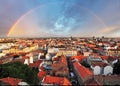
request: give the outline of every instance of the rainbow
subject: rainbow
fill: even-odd
[[[17,28],[15,28],[19,22],[23,19],[24,19],[24,17],[33,12],[35,11],[33,10],[39,9],[41,6],[42,5],[38,6],[30,10],[21,16],[12,26],[8,31],[7,36],[8,37],[10,37],[13,32],[14,34],[14,30]],[[100,17],[96,15],[93,11],[89,10],[89,9],[82,6],[78,6],[80,7],[88,12],[96,18],[106,29],[107,27],[107,26]]]
[[[34,10],[39,8],[39,6],[35,8],[34,8],[31,10],[22,15],[12,26],[8,31],[7,36],[8,38],[11,34],[15,29],[16,25],[27,15],[33,12]]]

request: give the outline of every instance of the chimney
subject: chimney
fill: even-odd
[[[33,56],[30,56],[30,60],[29,58],[30,63],[33,63]]]
[[[29,65],[28,58],[26,58],[24,62],[24,64],[25,64]]]
[[[41,55],[41,53],[39,53],[38,56],[38,61],[40,59]]]

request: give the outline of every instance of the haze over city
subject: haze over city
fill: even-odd
[[[120,0],[0,0],[0,86],[30,86],[34,85],[47,86],[102,86],[107,86],[111,85],[116,86],[120,86]]]
[[[80,37],[90,37],[94,36],[98,37],[100,36],[113,37],[119,37],[120,35],[120,0],[0,0],[0,37],[67,37],[71,36]]]

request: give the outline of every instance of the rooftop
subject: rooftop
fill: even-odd
[[[55,77],[51,76],[47,76],[43,79],[42,83],[45,84],[60,85],[65,85],[70,86],[71,84],[70,82],[67,78],[63,77],[65,78],[61,77]]]
[[[101,75],[95,75],[94,77],[96,81],[97,79],[97,82],[101,83],[103,85],[120,85],[120,75],[111,75],[107,76]]]
[[[39,79],[42,80],[46,74],[46,72],[44,71],[40,71],[38,74]]]
[[[90,64],[94,67],[97,66],[104,67],[108,65],[107,63],[101,62],[93,62]]]
[[[79,56],[73,56],[72,55],[71,60],[75,59],[79,59],[77,60],[82,61],[82,59],[86,58],[88,58],[82,55]]]
[[[23,80],[21,79],[20,79],[9,77],[4,78],[0,79],[0,81],[1,81],[8,84],[14,86],[12,85],[16,86],[19,85],[17,84]]]
[[[40,64],[42,61],[40,60],[38,60],[34,63],[30,63],[29,66],[31,67],[38,68]]]
[[[75,69],[80,76],[83,82],[84,82],[92,78],[93,74],[92,71],[91,71],[83,66],[78,62],[77,61],[73,63],[73,65]]]

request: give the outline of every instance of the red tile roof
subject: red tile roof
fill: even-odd
[[[37,67],[35,68],[39,67],[39,66],[42,61],[40,60],[39,60],[34,63],[30,63],[29,66],[32,67]]]
[[[34,63],[30,63],[29,65],[32,69],[33,67],[36,68],[40,65],[38,65]]]
[[[38,68],[41,70],[44,70],[44,67],[42,66]]]
[[[59,70],[60,71],[67,68],[68,67],[64,64],[62,63],[56,63],[52,64],[52,66],[53,70],[57,70],[55,71]]]
[[[78,76],[79,74],[82,80],[83,80],[83,82],[92,78],[93,74],[92,71],[91,71],[83,66],[78,62],[77,61],[73,63],[73,65],[78,74]]]
[[[67,78],[64,78],[64,83],[62,84],[63,86],[68,85],[68,86],[72,85],[70,82]]]
[[[23,59],[17,59],[10,61],[13,62],[19,62],[24,63],[25,59],[21,58]]]
[[[43,61],[42,60],[38,60],[34,63],[39,64]]]
[[[90,64],[94,67],[97,66],[104,67],[108,65],[107,63],[99,62],[93,62]]]
[[[93,44],[87,44],[85,45],[91,48],[95,48],[97,46]]]
[[[1,59],[0,62],[1,65],[3,63]]]
[[[93,79],[89,80],[85,83],[85,85],[92,86],[102,86],[101,83],[100,83]]]
[[[38,74],[39,79],[42,80],[43,78],[46,74],[46,72],[44,71],[40,71]]]
[[[110,56],[101,56],[101,58],[107,60],[109,57]]]
[[[94,77],[96,81],[102,84],[103,85],[111,86],[109,85],[114,86],[114,85],[119,86],[120,84],[120,75],[107,75],[109,76],[101,75],[95,75]]]
[[[108,56],[101,56],[101,58],[107,60],[111,60],[112,61],[117,59],[118,58],[120,57]]]
[[[75,59],[79,59],[77,60],[82,61],[82,59],[87,58],[85,56],[81,55],[79,56],[73,56],[70,58],[71,60]]]
[[[18,54],[22,55],[26,55],[28,53],[24,52],[19,52]]]
[[[4,78],[0,79],[0,81],[1,81],[8,84],[14,86],[12,85],[16,86],[19,85],[17,84],[23,80],[21,79],[20,79],[9,77]]]
[[[68,76],[69,75],[67,63],[66,58],[65,56],[61,56],[57,62],[52,64],[52,75],[54,72],[57,77],[59,75],[64,76]]]
[[[54,61],[58,61],[60,59],[57,57],[52,60]]]
[[[63,85],[70,86],[71,84],[69,80],[68,79],[64,77],[65,78],[61,77],[56,77],[50,76],[46,76],[43,81],[43,84],[51,84],[55,85],[53,84],[59,85]]]
[[[28,56],[24,56],[21,58],[27,59],[30,57]]]
[[[60,62],[65,63],[63,64],[67,65],[66,57],[65,56],[61,56],[61,58]]]

